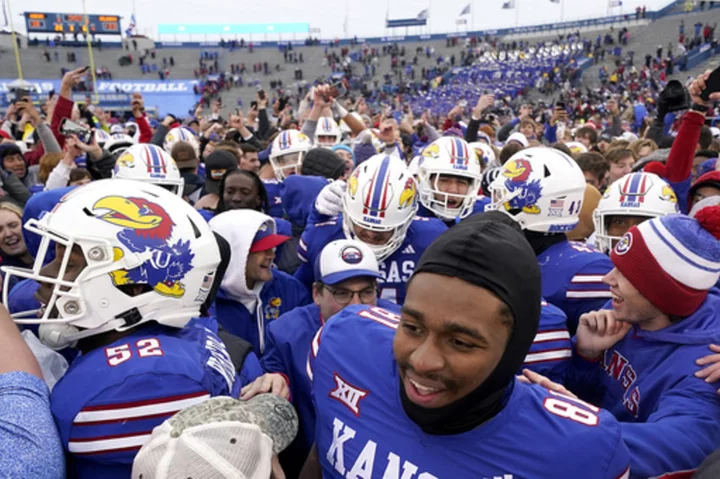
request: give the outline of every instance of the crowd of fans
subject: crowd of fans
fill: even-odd
[[[0,309],[0,474],[16,477],[252,478],[391,477],[716,478],[720,469],[720,303],[720,92],[709,82],[710,70],[683,83],[667,80],[676,61],[661,48],[643,64],[623,49],[629,33],[622,30],[590,39],[574,33],[541,43],[503,42],[491,37],[447,40],[450,52],[439,55],[429,46],[410,50],[401,44],[330,46],[323,54],[331,79],[260,88],[244,63],[223,67],[219,51],[201,51],[196,70],[198,103],[193,110],[152,117],[141,94],[133,94],[124,117],[72,97],[88,85],[84,67],[65,72],[58,92],[39,104],[20,97],[10,105],[0,127],[0,268],[3,294]],[[616,56],[616,70],[601,72],[597,87],[583,84],[578,63],[583,56]],[[234,87],[257,84],[255,100],[223,116],[223,98]],[[156,64],[166,79],[175,60],[147,49],[137,61]],[[286,64],[303,63],[290,46],[279,50]],[[271,75],[271,64],[253,62],[253,74]],[[376,79],[378,64],[389,57],[391,71]],[[246,48],[244,42],[229,41],[222,48]]]

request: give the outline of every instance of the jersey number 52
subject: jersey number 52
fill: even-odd
[[[154,338],[140,339],[134,344],[134,352],[131,344],[124,344],[112,347],[105,348],[105,351],[108,364],[113,367],[118,365],[130,359],[134,353],[140,358],[156,356],[163,356],[164,354],[158,339]]]

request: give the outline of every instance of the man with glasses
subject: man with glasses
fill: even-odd
[[[267,374],[243,390],[242,398],[247,399],[262,392],[272,392],[286,397],[292,391],[291,400],[297,410],[300,420],[300,426],[296,440],[280,458],[288,478],[298,474],[313,443],[315,418],[311,395],[311,386],[305,369],[312,339],[323,324],[347,306],[361,304],[378,306],[378,292],[377,279],[381,276],[376,258],[369,246],[364,243],[353,240],[337,240],[326,244],[315,263],[312,293],[314,303],[293,309],[269,324],[266,330],[266,348],[262,358],[262,364]],[[397,312],[399,306],[381,299],[380,306]]]

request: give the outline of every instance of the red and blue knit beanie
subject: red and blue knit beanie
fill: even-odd
[[[693,314],[706,298],[708,290],[715,285],[720,277],[720,206],[709,206],[698,211],[694,218],[678,214],[652,219],[631,228],[617,244],[610,255],[615,266],[645,298],[667,315],[686,317]]]

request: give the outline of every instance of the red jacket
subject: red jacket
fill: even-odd
[[[684,115],[677,135],[672,146],[667,160],[665,164],[654,162],[649,163],[644,167],[644,171],[654,173],[672,182],[681,182],[685,180],[690,176],[692,168],[692,164],[700,134],[705,118],[702,114],[694,111],[690,111]]]
[[[58,101],[53,112],[50,125],[51,130],[58,141],[61,147],[64,147],[65,137],[60,134],[59,129],[61,123],[64,118],[70,118],[72,114],[73,102],[59,95]],[[28,165],[38,164],[40,159],[45,153],[43,145],[41,144],[33,151],[29,152],[24,155]]]

